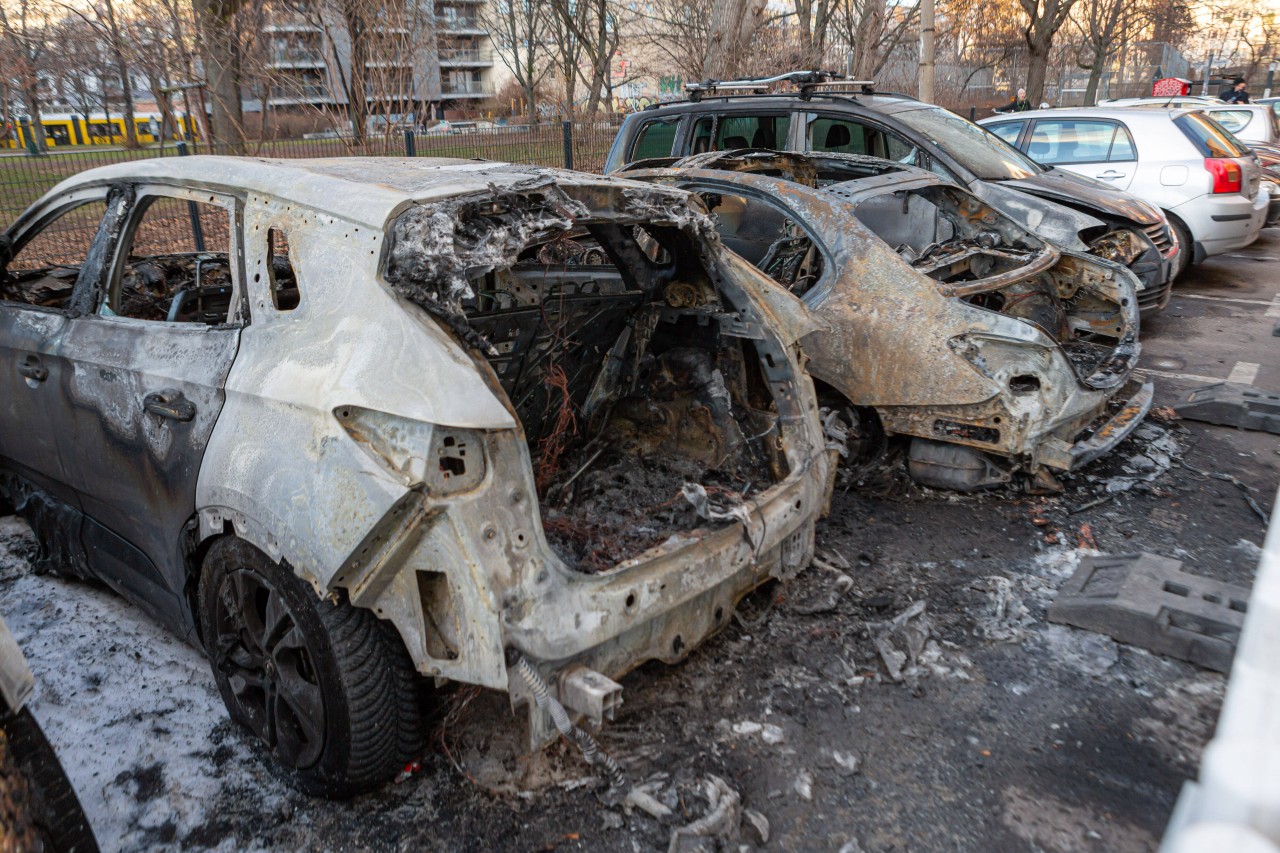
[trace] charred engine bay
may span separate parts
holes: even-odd
[[[525,193],[501,207],[469,207],[454,235],[457,249],[472,247],[480,263],[455,263],[435,307],[458,305],[448,324],[483,350],[525,428],[548,541],[569,567],[588,572],[606,570],[678,534],[714,524],[710,517],[745,502],[786,474],[776,410],[752,339],[762,333],[717,287],[696,223],[636,225],[637,220],[592,222],[582,204],[545,185],[538,200]],[[705,490],[709,502],[684,497],[696,485]]]

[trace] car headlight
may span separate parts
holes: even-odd
[[[357,406],[344,405],[334,409],[334,415],[351,438],[381,467],[409,487],[423,485],[429,495],[451,494],[473,489],[483,481],[486,471],[486,463],[483,432],[475,430],[454,428],[423,422]]]

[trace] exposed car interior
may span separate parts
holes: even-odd
[[[527,436],[548,539],[568,565],[587,571],[605,570],[668,539],[674,533],[706,524],[680,495],[687,486],[734,503],[763,491],[788,473],[779,438],[779,413],[772,389],[786,366],[743,309],[719,289],[688,229],[635,219],[622,222],[577,221],[570,230],[533,239],[519,248],[515,261],[468,280],[468,292],[451,322],[483,350],[520,418]],[[502,217],[465,209],[458,214],[472,236],[497,226],[520,232],[510,216],[529,221],[552,215],[537,206]],[[394,227],[397,247],[406,245],[420,207],[404,214]],[[408,285],[393,253],[387,281]]]

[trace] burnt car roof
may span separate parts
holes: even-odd
[[[878,194],[885,191],[928,185],[955,185],[932,172],[895,161],[855,154],[831,153],[809,153],[740,149],[726,152],[707,152],[673,161],[667,158],[638,161],[623,167],[620,173],[663,170],[682,171],[719,171],[737,174],[753,174],[802,184],[819,193],[828,193],[849,201],[855,201],[865,194]],[[848,171],[849,177],[816,187],[813,179],[825,167],[830,170]]]
[[[261,192],[373,228],[380,228],[407,206],[520,185],[533,179],[551,178],[560,185],[607,185],[619,183],[620,179],[549,168],[490,161],[440,158],[349,157],[314,159],[283,159],[204,155],[185,157],[159,157],[104,166],[82,172],[54,186],[46,198],[73,190],[123,181],[153,181]]]

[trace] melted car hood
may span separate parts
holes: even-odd
[[[1002,185],[1057,202],[1076,207],[1084,206],[1094,208],[1111,216],[1127,219],[1142,225],[1151,225],[1159,221],[1159,214],[1147,203],[1127,193],[1062,170],[1051,169],[1040,174],[1017,180],[1001,181]]]

